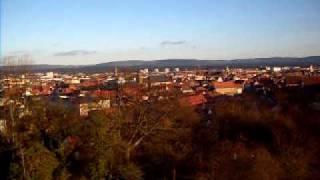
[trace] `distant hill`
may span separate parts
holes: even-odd
[[[223,68],[227,66],[230,67],[237,67],[242,68],[249,67],[272,66],[306,66],[313,65],[320,66],[320,56],[310,56],[308,57],[299,58],[291,57],[281,57],[263,58],[245,59],[223,60],[208,60],[186,59],[176,59],[154,60],[147,61],[139,60],[114,61],[110,62],[97,64],[93,65],[33,65],[17,67],[17,71],[24,68],[34,72],[49,71],[63,71],[96,72],[101,72],[114,69],[115,67],[125,69],[153,68],[157,67],[160,68],[168,67],[193,68],[197,67],[202,68]],[[1,66],[0,69],[2,72],[6,72],[10,70],[10,67]]]
[[[163,68],[167,67],[171,68],[173,67],[188,68],[193,68],[197,67],[202,68],[215,68],[219,69],[227,66],[232,68],[236,67],[243,68],[253,67],[268,66],[301,66],[305,67],[306,66],[313,65],[320,66],[320,56],[311,56],[309,57],[298,58],[290,57],[279,57],[265,58],[245,59],[223,60],[208,60],[186,59],[176,59],[154,60],[149,61],[137,60],[115,61],[111,62],[98,64],[89,66],[84,66],[80,68],[83,71],[99,71],[117,68],[129,68],[133,69],[146,68]]]
[[[186,59],[168,59],[162,60],[144,61],[134,60],[120,61],[116,61],[105,63],[97,64],[93,66],[110,67],[151,67],[199,67],[197,66],[204,67],[219,67],[223,66],[236,67],[247,67],[270,66],[308,66],[311,64],[316,65],[320,65],[320,56],[311,56],[309,57],[300,58],[284,57],[261,58],[249,59],[245,59],[223,60],[208,60]]]

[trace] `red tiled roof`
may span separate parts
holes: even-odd
[[[94,93],[93,94],[97,96],[104,97],[111,97],[116,96],[116,91],[108,90],[96,90],[92,92]]]
[[[140,92],[139,87],[124,87],[123,90],[125,94],[133,96],[139,94]]]
[[[97,81],[83,81],[85,82],[81,82],[81,86],[85,87],[96,86],[99,84]]]
[[[194,106],[199,105],[203,103],[206,103],[207,101],[205,97],[201,94],[199,94],[197,95],[187,96],[180,99],[180,103],[183,105],[189,105]]]

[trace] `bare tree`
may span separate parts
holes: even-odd
[[[128,162],[131,157],[132,152],[149,136],[157,132],[167,129],[166,125],[170,115],[174,109],[174,105],[168,102],[148,103],[144,102],[140,102],[128,107],[121,109],[121,113],[116,115],[116,120],[119,124],[119,133],[121,137],[122,141],[124,141],[126,145],[126,158]]]
[[[18,87],[17,85],[18,75],[22,75],[26,76],[29,71],[31,67],[32,61],[31,57],[28,55],[24,55],[20,56],[7,56],[3,58],[1,62],[2,66],[1,81],[6,78],[8,85],[4,95],[7,100],[7,106],[9,109],[9,119],[7,128],[9,127],[7,136],[10,142],[14,144],[14,148],[18,150],[22,163],[24,177],[26,177],[25,162],[25,156],[23,144],[19,140],[16,136],[17,136],[16,127],[17,121],[19,121],[19,115],[18,108],[25,102],[21,102],[21,98],[26,87]]]

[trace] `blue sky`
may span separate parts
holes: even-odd
[[[29,54],[36,63],[47,64],[90,64],[118,60],[140,59],[144,60],[174,58],[223,59],[264,57],[285,56],[300,56],[320,55],[320,0],[163,0],[159,1],[149,0],[41,0],[1,0],[1,56],[19,56],[25,54]]]

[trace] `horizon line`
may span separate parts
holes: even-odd
[[[29,66],[36,65],[41,65],[60,66],[86,66],[104,64],[108,63],[121,62],[140,61],[149,62],[156,61],[173,60],[171,61],[179,60],[183,60],[190,61],[188,60],[203,61],[226,61],[245,60],[266,59],[279,58],[279,59],[283,58],[295,58],[300,59],[314,57],[320,57],[320,55],[312,55],[308,56],[280,56],[262,57],[246,58],[242,58],[224,59],[206,59],[188,58],[172,58],[154,59],[147,59],[149,60],[141,59],[136,59],[118,60],[113,60],[105,62],[89,64],[74,64],[76,65],[70,64],[43,64],[39,63],[25,64],[20,64],[23,65],[31,65]],[[8,65],[2,65],[3,59],[5,57],[2,57],[0,61],[0,65],[1,67],[6,66]]]

